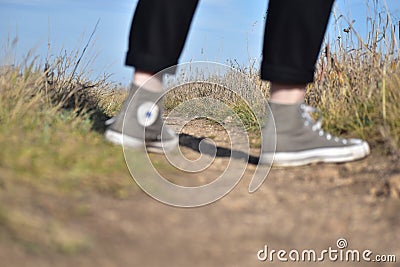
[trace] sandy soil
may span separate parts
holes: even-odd
[[[70,253],[59,253],[52,251],[31,251],[10,239],[3,238],[0,244],[0,266],[198,266],[285,266],[289,264],[296,266],[400,266],[400,165],[397,159],[374,152],[366,159],[352,163],[317,165],[285,169],[273,168],[261,188],[253,194],[248,193],[248,187],[255,164],[249,164],[242,180],[232,192],[222,199],[210,205],[189,209],[172,207],[158,202],[139,190],[125,199],[117,199],[92,192],[76,198],[55,197],[44,194],[36,195],[34,189],[28,188],[22,189],[12,198],[32,206],[32,211],[47,217],[55,216],[63,219],[64,224],[75,233],[83,235],[88,242],[86,247]],[[269,250],[303,251],[312,249],[319,253],[330,248],[338,250],[337,241],[340,237],[346,239],[348,246],[342,250],[372,250],[371,260],[377,255],[396,255],[397,263],[360,262],[330,261],[327,255],[323,262],[282,262],[277,259],[261,261],[257,258],[258,251],[268,246]],[[189,147],[203,136],[211,136],[218,146],[224,147],[225,138],[223,130],[217,125],[197,123],[186,127],[181,137],[182,151],[189,157],[196,158],[197,152]],[[170,177],[178,184],[207,183],[212,175],[220,173],[221,166],[225,166],[230,158],[219,156],[206,174],[202,173],[191,176]],[[76,216],[76,206],[86,206],[85,211]],[[153,160],[163,161],[163,156],[152,156]],[[257,155],[257,150],[253,149],[252,154]]]

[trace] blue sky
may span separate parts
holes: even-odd
[[[104,72],[113,74],[111,79],[126,85],[131,80],[132,69],[124,66],[124,59],[127,48],[128,34],[133,12],[138,0],[120,0],[116,1],[102,0],[0,0],[0,61],[10,60],[9,56],[5,58],[4,53],[8,39],[13,40],[16,36],[19,40],[13,50],[12,57],[18,60],[27,55],[28,51],[32,50],[34,56],[39,56],[39,62],[44,62],[48,52],[48,40],[50,40],[50,56],[54,57],[58,55],[61,50],[72,51],[83,47],[96,23],[100,18],[100,23],[95,36],[94,45],[90,50],[89,56],[96,55],[96,59],[92,66],[93,76]],[[264,27],[264,17],[267,6],[267,1],[221,0],[201,0],[196,13],[186,45],[181,58],[181,62],[193,60],[209,60],[225,63],[229,60],[235,60],[244,66],[252,59],[260,60],[262,39]],[[339,12],[351,18],[356,20],[354,27],[362,34],[366,28],[367,2],[372,4],[372,0],[337,0],[336,5]],[[396,22],[400,19],[400,0],[386,0],[390,12]],[[328,33],[332,36],[337,35],[330,26]]]

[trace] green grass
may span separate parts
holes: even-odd
[[[72,110],[64,108],[59,103],[55,104],[45,101],[46,97],[40,87],[34,87],[38,80],[37,73],[32,73],[15,79],[5,76],[1,77],[2,81],[2,93],[0,97],[1,112],[0,139],[0,168],[6,169],[10,171],[9,177],[3,177],[5,183],[10,182],[18,182],[29,183],[33,186],[40,186],[44,184],[60,192],[72,192],[77,188],[88,188],[117,195],[123,195],[123,188],[131,186],[132,182],[128,177],[121,149],[105,143],[101,132],[93,131],[94,123],[91,119],[90,112],[81,111],[78,115],[76,109]]]
[[[106,143],[103,138],[104,120],[115,113],[121,104],[125,94],[103,84],[96,88],[78,89],[75,79],[69,84],[54,83],[50,85],[46,80],[46,73],[31,67],[25,68],[17,67],[0,70],[0,223],[0,242],[12,242],[20,245],[28,251],[35,253],[55,252],[65,254],[73,254],[82,252],[91,247],[91,237],[69,226],[65,221],[70,219],[77,220],[89,212],[88,207],[82,206],[80,199],[96,194],[117,199],[125,198],[138,190],[127,169],[121,148]],[[48,203],[57,202],[59,206],[52,209],[42,207],[41,199],[47,199]],[[64,205],[74,205],[79,211],[72,211]],[[94,90],[100,89],[99,94]],[[63,211],[60,215],[59,209]]]
[[[120,149],[116,149],[105,144],[101,136],[84,130],[85,125],[74,122],[75,127],[84,127],[78,130],[70,126],[71,120],[57,119],[59,120],[47,126],[40,123],[31,124],[27,127],[16,126],[1,132],[7,136],[15,135],[10,139],[0,143],[3,149],[0,153],[0,157],[4,160],[1,167],[13,170],[14,174],[13,181],[18,180],[25,183],[29,183],[33,186],[52,186],[56,192],[68,192],[72,193],[77,189],[82,189],[86,188],[103,192],[107,192],[116,196],[123,195],[123,188],[128,185],[130,181],[123,173],[126,169]],[[31,131],[35,133],[28,136],[24,136]]]
[[[22,209],[7,209],[0,207],[0,238],[16,242],[24,247],[25,249],[31,253],[35,253],[56,252],[69,255],[83,252],[90,248],[92,242],[86,235],[68,228],[61,220],[56,220],[52,217],[44,217],[27,211]]]

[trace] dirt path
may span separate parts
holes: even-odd
[[[352,163],[319,165],[286,169],[273,168],[261,188],[252,195],[247,190],[255,165],[249,164],[244,177],[232,192],[216,203],[198,208],[187,209],[171,207],[157,202],[139,190],[128,198],[121,200],[93,193],[70,199],[34,195],[33,189],[26,189],[33,206],[37,203],[54,203],[40,206],[43,214],[63,217],[66,225],[76,233],[83,235],[87,241],[85,248],[72,253],[31,252],[10,241],[0,243],[0,266],[229,266],[284,266],[291,264],[298,266],[299,262],[283,263],[278,260],[261,262],[257,258],[257,252],[267,245],[269,249],[289,251],[295,249],[299,251],[313,249],[319,252],[330,247],[338,250],[336,242],[340,238],[345,238],[348,243],[347,249],[362,251],[368,249],[373,252],[371,258],[378,254],[396,254],[397,263],[360,263],[360,266],[400,266],[400,163],[396,160],[374,153],[365,160]],[[186,144],[182,151],[190,157],[196,157],[196,152],[187,145],[202,136],[212,136],[217,145],[224,145],[224,132],[216,125],[198,124],[186,127],[180,141]],[[206,176],[202,174],[193,176],[188,184],[209,182],[210,173],[218,173],[220,167],[227,164],[228,158],[218,157]],[[303,266],[353,266],[357,264],[338,261],[332,263],[327,256],[324,262],[304,263]],[[87,208],[78,216],[72,216],[78,204]],[[188,182],[186,177],[174,177],[176,183]],[[163,156],[152,156],[153,160],[163,161]]]

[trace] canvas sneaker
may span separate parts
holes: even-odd
[[[270,102],[270,106],[276,126],[276,148],[272,137],[275,133],[273,120],[270,115],[267,118],[267,124],[263,131],[263,138],[262,153],[260,159],[260,163],[265,164],[272,164],[275,166],[298,166],[321,162],[326,162],[337,163],[357,160],[365,157],[370,154],[370,149],[368,143],[359,139],[345,139],[333,136],[321,129],[321,114],[318,110],[303,103],[291,105],[279,104]],[[310,114],[319,113],[319,118],[315,121]]]
[[[163,106],[161,97],[162,93],[157,93],[142,89],[140,89],[135,85],[133,85],[126,100],[123,104],[119,114],[107,121],[108,128],[105,132],[105,139],[117,145],[122,145],[131,148],[140,148],[146,146],[147,151],[157,153],[164,153],[164,151],[169,151],[177,147],[179,140],[178,136],[169,128],[164,124],[163,115]]]

